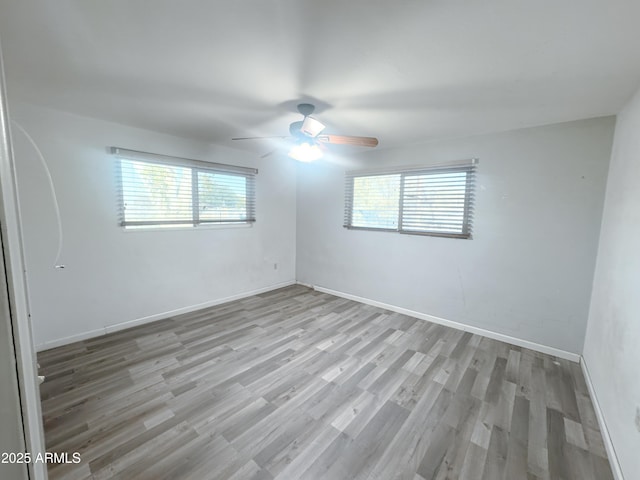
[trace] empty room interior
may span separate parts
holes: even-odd
[[[108,2],[0,0],[1,83],[0,220],[5,282],[1,292],[1,479],[440,480],[640,480],[640,2],[634,1],[327,1],[292,0]]]

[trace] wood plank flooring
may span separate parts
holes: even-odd
[[[46,380],[41,389],[47,451],[81,453],[81,464],[50,465],[50,479],[258,479],[497,480],[609,480],[613,478],[584,379],[578,364],[298,286],[294,286],[40,353],[39,360]]]

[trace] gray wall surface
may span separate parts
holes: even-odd
[[[48,164],[59,201],[64,241],[60,261],[67,266],[64,270],[54,269],[58,238],[56,218],[46,174],[32,147],[15,127],[13,131],[19,195],[24,232],[26,261],[36,345],[43,346],[52,342],[77,340],[78,336],[104,334],[107,327],[198,305],[266,288],[295,280],[296,169],[291,159],[270,158],[268,162],[260,162],[257,155],[95,119],[24,104],[12,104],[12,118],[25,128],[41,149]],[[142,231],[126,231],[118,225],[118,193],[116,181],[116,161],[107,152],[107,145],[257,168],[257,222],[251,227],[212,227]]]
[[[587,332],[583,354],[615,449],[625,478],[629,480],[640,478],[640,252],[640,89],[633,99],[618,117],[608,181]]]
[[[355,169],[436,163],[479,157],[476,194],[474,239],[466,240],[343,229],[342,224],[344,201],[344,167],[324,162],[300,165],[298,172],[297,252],[297,277],[299,281],[363,297],[575,353],[581,353],[586,326],[607,173],[615,121],[613,116],[502,133],[415,145],[397,149],[382,149],[360,156]]]

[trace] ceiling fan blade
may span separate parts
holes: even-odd
[[[237,137],[230,139],[233,140],[252,140],[265,139],[280,138],[284,139],[285,138],[289,138],[289,136],[265,136],[263,137]]]
[[[373,137],[348,136],[338,135],[318,135],[316,138],[318,142],[324,143],[346,145],[369,147],[374,147],[378,145],[378,139]]]
[[[264,154],[260,156],[260,159],[263,159],[268,157],[273,154],[278,150],[276,149],[273,150]]]

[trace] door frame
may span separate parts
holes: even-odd
[[[6,92],[2,52],[0,44],[0,231],[5,267],[5,276],[8,294],[8,300],[16,361],[18,385],[26,450],[33,456],[46,452],[44,438],[37,367],[36,351],[33,340],[31,318],[30,319],[20,212],[18,200],[14,158],[11,144],[10,121]],[[33,480],[48,480],[46,463],[29,463],[28,468],[29,478]]]

